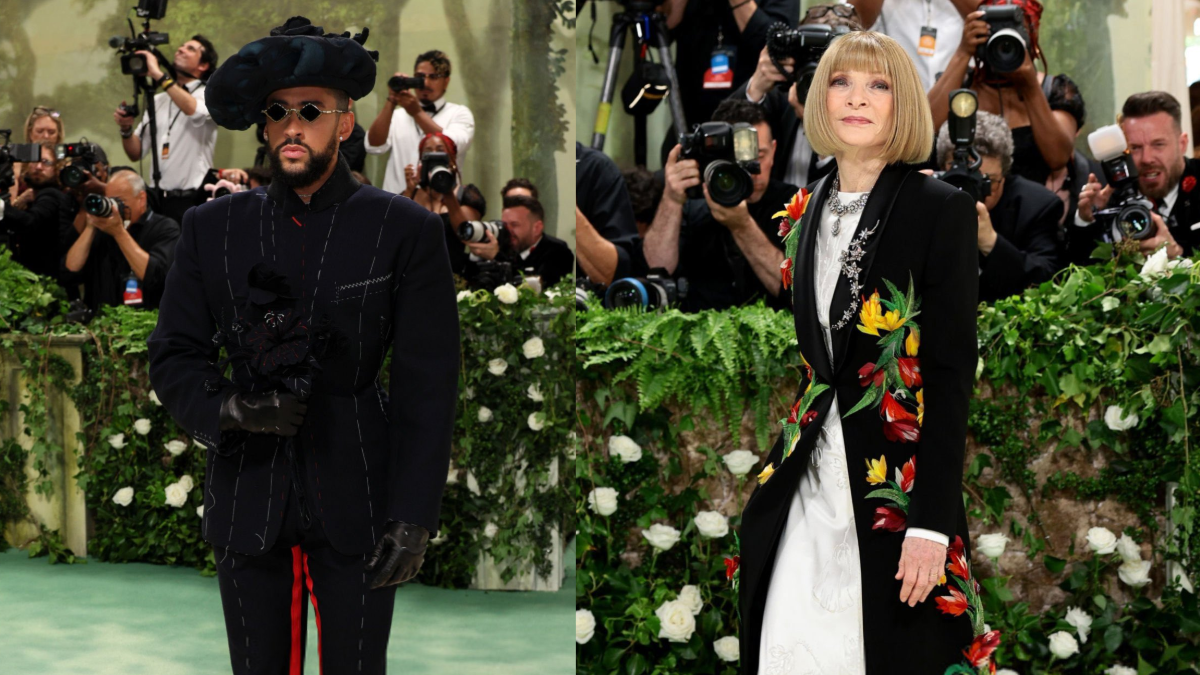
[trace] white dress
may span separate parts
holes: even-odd
[[[859,552],[840,414],[836,397],[823,423],[811,464],[793,496],[774,565],[765,606],[760,646],[759,675],[862,675],[865,671]],[[861,212],[842,216],[838,237],[832,233],[835,216],[826,209],[819,218],[814,270],[797,270],[815,275],[816,312],[824,336],[827,352],[832,362],[830,305],[840,272],[839,254],[847,249],[855,234]],[[839,192],[840,203],[849,204],[863,193]]]

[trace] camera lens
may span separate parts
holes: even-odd
[[[77,187],[85,182],[86,176],[81,168],[73,165],[69,165],[63,169],[60,175],[60,180],[65,186],[72,187]]]
[[[1134,203],[1123,207],[1117,217],[1117,225],[1123,236],[1138,241],[1150,238],[1155,231],[1150,212],[1144,204]]]
[[[114,204],[112,200],[101,195],[95,194],[88,194],[84,200],[84,208],[91,215],[102,218],[107,218],[112,214]]]
[[[644,284],[638,278],[625,278],[614,282],[609,288],[605,295],[604,304],[607,308],[641,307],[650,308],[650,297]]]
[[[990,68],[997,73],[1004,73],[1016,71],[1024,61],[1026,50],[1026,44],[1021,35],[1015,29],[1007,28],[997,32],[989,38],[986,49],[986,60]]]
[[[797,98],[801,105],[805,103],[808,92],[813,82],[817,66],[817,62],[810,62],[797,72],[796,86],[797,90]]]
[[[704,181],[708,187],[710,196],[714,202],[723,206],[735,206],[749,196],[753,191],[753,182],[749,173],[735,163],[724,160],[717,160],[710,163],[705,170]]]
[[[441,194],[448,194],[453,190],[455,181],[454,174],[446,168],[438,167],[432,171],[429,179],[430,187],[435,191]]]

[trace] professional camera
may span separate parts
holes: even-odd
[[[395,76],[388,79],[388,87],[393,91],[398,92],[410,89],[424,89],[425,79],[424,74],[419,74],[411,77]]]
[[[86,212],[99,218],[107,218],[116,213],[123,218],[126,208],[125,203],[120,198],[110,197],[112,198],[97,194],[88,194],[84,199],[84,208]]]
[[[990,31],[989,40],[977,47],[976,58],[986,64],[991,71],[997,73],[1006,73],[1016,71],[1024,61],[1029,42],[1029,38],[1025,25],[1022,7],[1015,5],[981,7],[984,14],[982,19],[988,23]]]
[[[136,101],[130,104],[123,101],[118,107],[124,114],[134,118],[138,117],[140,112],[139,107]]]
[[[78,187],[88,180],[84,171],[96,174],[96,165],[95,146],[84,139],[77,143],[59,144],[56,149],[56,156],[58,160],[71,159],[71,164],[62,169],[59,177],[63,185],[70,187]]]
[[[421,171],[419,179],[419,187],[426,188],[444,195],[453,192],[456,180],[454,173],[450,168],[449,154],[442,152],[428,152],[421,156]]]
[[[658,269],[644,277],[627,277],[613,282],[608,288],[602,303],[606,309],[629,307],[640,307],[647,310],[663,309],[676,304],[687,296],[688,284],[686,279],[672,279],[665,274],[665,270]]]
[[[10,189],[15,183],[15,178],[13,170],[13,162],[19,162],[25,163],[41,161],[41,146],[35,143],[19,144],[10,144],[11,129],[0,129],[0,136],[4,137],[0,145],[0,198],[7,198]]]
[[[149,30],[150,20],[160,20],[165,17],[167,0],[139,0],[136,11],[137,16],[144,20],[144,31],[139,34],[135,33],[131,19],[129,23],[132,38],[113,36],[108,44],[122,54],[121,59],[122,73],[138,77],[145,76],[149,70],[144,56],[135,54],[136,51],[145,50],[152,52],[164,63],[170,63],[157,51],[156,46],[169,43],[169,34]]]
[[[780,86],[789,87],[794,81],[797,85],[797,96],[799,101],[804,102],[813,80],[814,75],[821,57],[835,38],[850,32],[847,26],[832,26],[821,24],[802,25],[797,27],[791,27],[782,22],[777,22],[768,29],[766,44],[768,54],[777,70],[787,78]],[[779,62],[788,56],[794,59],[793,69],[790,75]]]
[[[468,286],[473,289],[486,289],[490,291],[504,284],[519,284],[521,277],[513,268],[511,263],[494,260],[485,260],[476,263],[476,272],[467,279]]]
[[[951,92],[948,120],[949,137],[954,144],[954,152],[951,166],[948,170],[933,174],[939,179],[967,193],[975,202],[983,202],[991,193],[991,180],[979,170],[982,160],[974,146],[977,105],[976,93],[968,89],[959,89]]]
[[[502,250],[511,248],[511,236],[502,221],[492,220],[488,221],[466,221],[459,226],[457,234],[462,242],[479,243],[485,240],[485,232],[490,233],[492,239],[498,242]]]
[[[1088,135],[1088,143],[1093,155],[1100,162],[1109,186],[1113,188],[1108,208],[1094,212],[1095,220],[1111,228],[1122,237],[1137,240],[1144,240],[1152,237],[1156,230],[1151,218],[1152,202],[1139,193],[1137,183],[1137,169],[1128,151],[1126,139],[1119,125],[1110,125],[1096,130]]]
[[[735,206],[750,196],[754,190],[752,174],[759,174],[757,131],[752,125],[740,122],[732,125],[726,122],[705,122],[694,126],[692,133],[680,133],[679,141],[682,147],[679,159],[695,159],[713,201],[723,206]],[[703,199],[702,186],[695,186],[687,189],[687,198]]]

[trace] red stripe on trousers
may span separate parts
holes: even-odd
[[[321,619],[317,599],[313,590],[313,582],[308,567],[308,558],[307,554],[302,554],[303,560],[304,572],[310,597],[314,610],[315,618],[318,634],[318,648],[319,672],[323,675],[323,660],[321,656],[322,645],[321,640]]]
[[[291,649],[289,675],[302,675],[303,646],[301,638],[303,627],[301,621],[303,606],[302,554],[299,544],[291,548],[293,563],[293,580],[291,610]]]

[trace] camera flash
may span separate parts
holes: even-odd
[[[757,159],[758,151],[758,144],[757,131],[755,127],[744,122],[735,124],[733,129],[734,143],[734,155],[736,160],[740,162],[749,162]]]
[[[972,115],[976,112],[977,106],[977,99],[973,92],[966,90],[961,90],[951,98],[950,107],[954,114],[960,117],[967,117]]]

